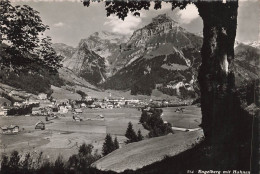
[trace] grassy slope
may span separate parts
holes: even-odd
[[[122,172],[128,169],[135,170],[159,161],[163,160],[167,156],[174,156],[193,147],[193,145],[201,141],[203,133],[200,129],[199,131],[179,133],[145,140],[138,142],[130,144],[122,148],[115,151],[94,163],[93,166],[100,170],[108,171],[109,170],[118,172]]]

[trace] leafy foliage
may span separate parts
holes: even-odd
[[[140,141],[144,139],[143,135],[142,134],[140,129],[139,128],[137,135],[137,140]]]
[[[128,126],[125,134],[125,138],[126,137],[129,139],[125,142],[128,144],[128,143],[137,142],[138,141],[137,136],[133,128],[133,124],[130,122],[129,121]]]
[[[101,158],[101,157],[96,150],[93,154],[93,145],[83,143],[79,148],[78,154],[74,154],[66,162],[60,154],[57,159],[53,163],[43,157],[43,153],[41,152],[36,156],[29,153],[25,154],[24,159],[17,151],[13,151],[10,156],[3,154],[1,161],[1,169],[0,173],[3,174],[40,174],[44,173],[53,174],[67,174],[76,173],[78,174],[89,173],[91,164]]]
[[[43,69],[41,72],[37,73],[33,73],[21,72],[17,74],[14,72],[9,72],[5,70],[0,71],[0,82],[11,86],[20,89],[24,90],[30,93],[37,94],[42,92],[48,94],[49,96],[52,92],[51,87],[51,85],[60,86],[64,85],[64,81],[61,79],[57,73],[50,73],[46,70]]]
[[[61,57],[57,55],[51,45],[51,37],[43,37],[43,32],[50,28],[48,26],[43,24],[38,12],[34,10],[34,9],[27,5],[19,6],[12,6],[9,0],[0,1],[1,14],[0,23],[0,36],[1,34],[0,42],[1,48],[0,65],[1,69],[6,69],[14,71],[35,71],[39,70],[34,65],[41,65],[41,67],[45,67],[52,71],[56,71],[57,68],[61,67],[60,63]]]
[[[151,108],[149,111],[143,110],[142,113],[140,120],[140,122],[144,127],[146,129],[150,131],[148,135],[151,139],[151,137],[156,137],[166,135],[173,132],[171,128],[172,127],[170,123],[164,123],[161,117],[162,111],[162,109]]]
[[[117,139],[116,136],[113,142],[112,138],[110,134],[107,134],[105,138],[105,141],[103,145],[102,151],[102,155],[104,156],[119,148],[119,144]]]
[[[80,90],[77,90],[76,93],[78,93],[82,98],[83,99],[88,95],[84,92]]]
[[[115,150],[119,148],[119,143],[117,139],[117,137],[115,137],[114,142],[114,146]]]
[[[127,16],[130,11],[134,16],[140,16],[140,12],[139,11],[143,9],[145,10],[149,10],[151,3],[150,1],[106,1],[105,3],[107,14],[107,16],[111,16],[109,15],[113,14],[117,15],[120,19],[124,20]],[[172,9],[174,9],[177,7],[181,8],[179,9],[183,9],[185,8],[187,4],[191,3],[193,1],[188,0],[182,1],[177,0],[175,1],[164,1],[172,4]],[[154,5],[154,9],[156,10],[161,8],[161,1],[155,1]],[[90,0],[84,0],[83,3],[83,5],[88,7],[90,4]]]

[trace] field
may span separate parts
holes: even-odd
[[[162,115],[163,120],[167,121],[173,125],[171,126],[177,127],[190,129],[199,128],[199,126],[201,122],[201,108],[200,108],[196,106],[182,106],[180,107],[173,107],[163,108],[163,117]],[[177,108],[184,108],[184,111],[182,112],[175,112]]]
[[[17,150],[23,153],[29,151],[33,151],[36,153],[43,151],[47,158],[54,159],[61,153],[66,158],[77,152],[79,146],[84,142],[93,144],[94,148],[98,150],[100,154],[106,133],[110,133],[113,137],[117,136],[121,147],[126,139],[124,136],[129,121],[133,122],[133,126],[136,131],[141,130],[143,135],[147,135],[147,131],[138,123],[141,112],[136,109],[128,108],[120,108],[118,109],[97,109],[93,110],[89,109],[83,109],[83,114],[79,114],[83,121],[81,122],[77,122],[73,121],[72,116],[70,112],[59,118],[48,122],[45,130],[35,130],[35,124],[39,121],[46,122],[45,117],[39,116],[18,116],[0,117],[0,126],[17,125],[20,127],[21,132],[15,135],[0,135],[0,153],[4,152],[8,153],[13,150]],[[104,117],[104,119],[100,118],[101,113]]]
[[[131,121],[136,132],[137,132],[139,128],[144,136],[148,134],[148,133],[139,122],[141,112],[136,109],[132,108],[102,109],[90,109],[84,108],[83,113],[78,115],[84,120],[81,122],[77,122],[72,119],[72,113],[70,112],[56,119],[46,122],[44,116],[18,116],[0,117],[0,126],[17,125],[20,127],[20,132],[15,135],[6,135],[0,134],[0,155],[4,152],[9,153],[13,150],[17,150],[23,153],[28,152],[33,152],[37,155],[42,151],[46,157],[52,160],[56,159],[59,154],[60,154],[66,159],[73,154],[77,153],[79,146],[84,142],[93,144],[94,148],[101,154],[102,147],[106,134],[110,133],[114,139],[115,135],[118,139],[121,147],[125,146],[123,142],[127,139],[124,135],[129,121]],[[200,108],[194,106],[185,107],[184,113],[175,113],[176,108],[164,108],[164,114],[162,118],[177,127],[194,128],[198,127],[200,120]],[[42,121],[46,123],[46,130],[35,130],[35,125],[38,121]],[[99,116],[104,115],[104,120]],[[177,132],[180,134],[184,132]]]
[[[171,134],[164,136],[149,139],[127,145],[111,153],[97,161],[91,165],[102,171],[106,171],[111,170],[119,173],[124,171],[128,169],[133,170],[139,169],[150,164],[163,160],[167,156],[169,157],[174,156],[184,151],[189,149],[202,140],[203,134],[202,130],[191,132],[185,132],[181,133]]]

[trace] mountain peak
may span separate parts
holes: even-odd
[[[172,22],[176,22],[166,14],[161,14],[157,16],[152,19],[152,23],[157,23]]]

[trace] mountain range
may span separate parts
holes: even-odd
[[[131,94],[141,94],[150,95],[155,88],[165,93],[171,95],[177,95],[183,97],[195,97],[198,92],[197,77],[198,69],[201,61],[200,50],[204,39],[198,34],[194,34],[187,31],[176,22],[165,14],[153,18],[151,23],[144,27],[137,30],[129,37],[106,31],[94,33],[87,38],[81,40],[76,49],[62,44],[54,44],[54,47],[57,52],[65,57],[62,62],[65,69],[69,69],[78,76],[83,78],[87,81],[101,88],[107,89],[124,90],[131,90]],[[259,44],[255,43],[245,44],[237,42],[235,48],[235,59],[233,68],[238,80],[238,84],[246,80],[258,78],[258,73],[260,68],[259,63],[259,57],[260,53]]]

